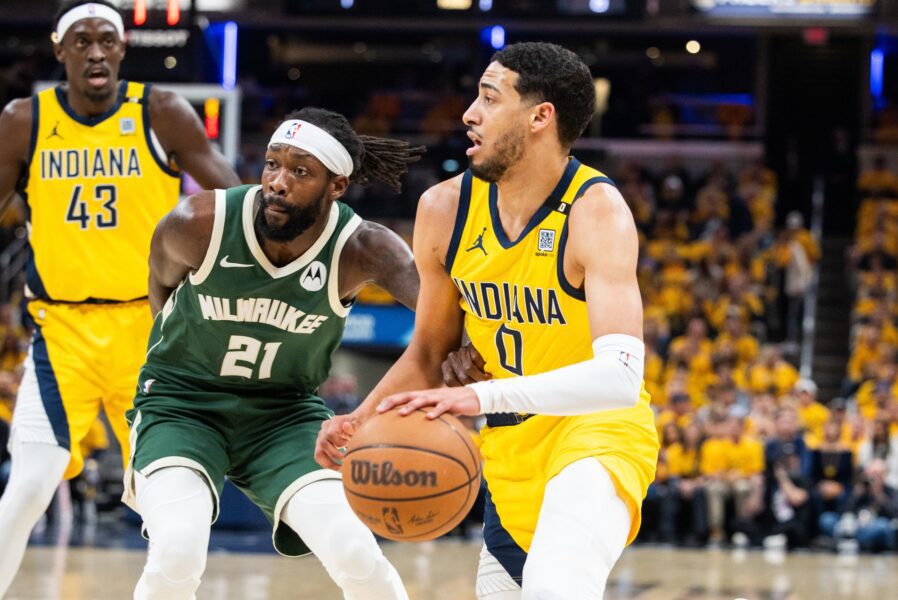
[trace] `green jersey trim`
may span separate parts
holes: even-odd
[[[190,283],[195,286],[202,284],[212,271],[219,253],[223,235],[226,218],[226,190],[217,188],[214,192],[214,218],[212,234],[204,259],[198,270],[193,273],[189,274]]]
[[[358,215],[353,215],[341,231],[335,243],[331,259],[330,272],[330,276],[328,280],[328,296],[331,309],[338,317],[346,318],[350,312],[351,306],[347,306],[343,303],[339,293],[339,266],[341,254],[344,247],[349,238],[355,233],[362,221]],[[338,208],[335,203],[333,208]]]
[[[295,273],[310,263],[321,251],[329,241],[338,224],[339,218],[339,207],[336,202],[333,203],[324,229],[316,241],[300,256],[290,263],[282,267],[277,267],[273,265],[264,253],[255,235],[253,210],[255,196],[262,186],[254,186],[247,191],[244,198],[243,211],[243,224],[244,236],[249,249],[260,266],[273,278],[278,279]]]

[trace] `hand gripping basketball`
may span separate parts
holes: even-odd
[[[353,414],[347,415],[337,415],[328,420],[323,421],[316,442],[316,447],[314,455],[315,459],[322,467],[340,471],[346,445],[355,433],[357,420]]]

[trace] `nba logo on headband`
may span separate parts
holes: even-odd
[[[293,139],[300,128],[302,124],[296,121],[285,133],[285,139]]]

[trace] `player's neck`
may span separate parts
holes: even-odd
[[[82,94],[77,93],[72,90],[71,86],[67,85],[62,89],[65,93],[66,101],[74,113],[82,117],[93,117],[105,113],[111,109],[116,102],[119,88],[119,83],[117,83],[114,92],[104,99],[100,101],[94,101]]]
[[[516,233],[508,229],[522,230],[536,211],[540,208],[559,183],[569,163],[568,155],[547,158],[544,153],[526,152],[522,160],[510,167],[497,183],[498,191],[498,204],[504,227],[509,234]]]

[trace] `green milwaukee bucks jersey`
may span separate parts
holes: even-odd
[[[198,270],[188,276],[172,294],[156,318],[149,341],[147,359],[140,380],[145,387],[150,380],[172,380],[197,389],[222,389],[237,393],[301,396],[312,394],[329,374],[332,354],[340,342],[349,308],[340,301],[338,267],[343,246],[362,221],[349,207],[336,201],[331,207],[323,233],[304,254],[285,266],[275,267],[264,254],[254,230],[254,201],[262,186],[254,185],[215,191],[215,211],[213,233],[205,258]]]

